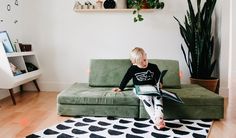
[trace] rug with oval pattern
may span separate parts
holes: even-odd
[[[183,120],[185,119],[177,120],[165,120],[167,126],[163,129],[159,130],[155,127],[150,119],[139,119],[127,118],[105,117],[79,117],[75,118],[72,118],[56,125],[34,133],[27,136],[27,138],[153,138],[175,138],[173,137],[180,138],[206,138],[207,136],[213,121],[211,120]]]

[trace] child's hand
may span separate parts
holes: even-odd
[[[113,88],[112,91],[115,92],[120,92],[123,91],[119,88]]]

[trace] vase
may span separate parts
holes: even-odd
[[[190,80],[191,84],[197,84],[213,92],[216,92],[216,90],[218,83],[219,79],[215,78],[209,79],[199,79],[191,78],[190,76]]]
[[[116,5],[117,9],[127,9],[127,0],[117,0],[116,4],[117,2],[117,7]]]
[[[116,2],[113,0],[105,0],[103,4],[103,7],[106,9],[114,9],[116,6]]]
[[[143,5],[142,3],[141,9],[148,9],[149,7],[148,2],[147,4],[147,0],[143,0]]]

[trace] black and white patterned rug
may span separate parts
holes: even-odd
[[[27,138],[56,138],[54,137],[61,138],[153,138],[151,137],[158,138],[175,138],[173,137],[182,138],[206,138],[207,136],[213,121],[211,120],[165,120],[166,124],[165,128],[159,131],[155,126],[154,128],[153,122],[149,119],[138,119],[126,118],[104,117],[79,117],[77,118],[72,118],[54,126],[45,129],[35,133],[27,136]]]

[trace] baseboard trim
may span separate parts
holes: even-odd
[[[219,89],[219,95],[223,96],[224,97],[229,97],[229,88],[225,87],[223,87]]]
[[[11,99],[11,96],[9,92],[7,93],[9,94],[3,97],[1,97],[0,102],[1,102]],[[20,91],[14,91],[14,96],[20,95]]]
[[[66,88],[70,87],[73,83],[76,83],[74,82],[66,83],[50,82],[45,82],[37,81],[38,84],[42,92],[43,90],[44,92],[51,91],[55,91],[59,92],[65,89]],[[229,88],[225,87],[221,87],[219,90],[219,95],[223,96],[224,97],[228,97],[229,95]],[[26,83],[28,84],[24,85],[24,90],[28,90],[33,91],[31,90],[36,90],[35,85],[34,87],[33,83]]]
[[[11,97],[8,89],[5,89],[0,91],[1,92],[0,99],[1,100],[2,100],[6,98]],[[15,87],[17,88],[13,88],[14,94],[21,92],[20,91],[19,87]]]
[[[74,82],[70,83],[66,83],[50,82],[45,82],[37,81],[38,84],[41,91],[47,92],[48,91],[61,91],[66,88],[72,85],[73,83]],[[28,84],[24,85],[24,90],[29,90],[33,91],[31,90],[36,90],[36,89],[33,83],[26,83]]]

